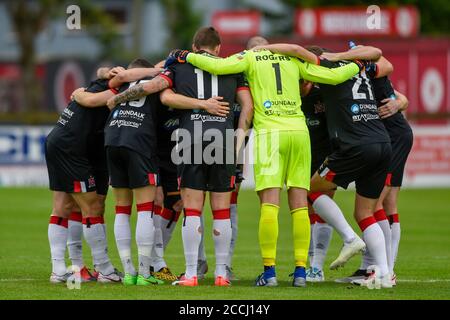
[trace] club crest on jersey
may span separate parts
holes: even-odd
[[[272,106],[272,102],[270,100],[266,100],[263,104],[263,106],[267,109],[271,107]]]
[[[360,112],[360,108],[357,104],[353,104],[351,107],[351,112],[354,114],[358,114]]]

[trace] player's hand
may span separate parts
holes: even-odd
[[[382,106],[378,108],[378,113],[380,117],[380,118],[384,119],[389,117],[395,114],[399,111],[400,107],[400,105],[397,100],[389,98],[385,98],[387,99],[382,100],[383,105]]]
[[[258,51],[266,50],[266,46],[264,45],[259,45],[254,47],[250,50],[257,52]]]
[[[112,97],[108,99],[107,103],[107,107],[111,110],[116,106],[114,99],[114,97]]]
[[[155,68],[164,69],[165,64],[166,60],[163,60],[159,62],[153,67]]]
[[[330,52],[323,52],[321,55],[321,57],[329,61],[335,62],[341,60],[339,57],[339,54]]]
[[[82,87],[80,87],[73,91],[70,97],[70,98],[72,101],[76,101],[76,97],[78,93],[83,92],[84,92],[86,88]]]
[[[218,97],[213,97],[207,100],[203,100],[203,102],[202,109],[213,115],[224,117],[226,117],[230,111],[229,104],[228,102],[222,101],[224,97],[216,96]]]
[[[169,54],[165,62],[164,67],[165,68],[177,62],[180,63],[185,63],[186,61],[187,56],[190,52],[188,50],[174,49]]]
[[[109,77],[111,78],[115,76],[119,73],[126,70],[124,69],[126,68],[124,68],[120,66],[116,66],[116,67],[110,69],[109,72]]]

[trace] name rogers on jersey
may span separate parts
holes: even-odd
[[[115,119],[111,121],[109,125],[110,127],[115,126],[119,127],[123,126],[135,128],[139,128],[145,118],[145,113],[143,113],[131,110],[116,110],[113,114],[112,118]],[[123,118],[121,119],[116,119],[118,118]]]

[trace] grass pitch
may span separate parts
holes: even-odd
[[[330,300],[343,299],[450,299],[450,190],[439,189],[427,190],[403,190],[400,197],[399,210],[402,227],[402,237],[396,271],[399,280],[396,288],[375,290],[334,283],[334,279],[347,275],[359,267],[359,257],[353,258],[343,270],[331,271],[326,268],[337,255],[341,246],[339,236],[334,233],[326,262],[325,275],[327,281],[323,283],[309,284],[307,288],[293,288],[287,275],[293,271],[293,259],[291,223],[284,196],[279,218],[280,222],[277,261],[277,274],[280,286],[276,288],[254,288],[253,281],[262,270],[257,235],[259,212],[258,198],[253,191],[242,190],[239,197],[239,233],[234,260],[234,269],[239,280],[234,282],[232,287],[220,288],[213,287],[214,251],[211,233],[211,215],[208,208],[206,212],[206,247],[210,269],[205,280],[200,282],[200,286],[193,288],[175,287],[168,284],[146,287],[125,287],[121,285],[82,284],[80,290],[68,290],[65,285],[53,285],[48,282],[51,269],[47,232],[48,220],[51,208],[51,192],[41,188],[0,188],[0,299],[207,299],[295,299],[299,300],[310,299]],[[179,223],[166,253],[166,260],[172,270],[178,274],[184,271],[184,260]],[[114,265],[122,269],[114,241],[113,230],[113,204],[112,196],[108,200],[106,219],[108,231],[109,253]],[[336,196],[337,202],[357,230],[352,218],[354,192],[339,190]],[[84,246],[84,257],[87,264],[92,265],[86,245]],[[137,216],[133,213],[133,225]]]

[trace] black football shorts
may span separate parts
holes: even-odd
[[[397,187],[401,187],[402,185],[404,171],[407,159],[410,152],[412,148],[413,142],[413,132],[409,130],[402,135],[396,136],[391,136],[392,155],[386,180],[386,186]]]
[[[181,198],[180,193],[178,186],[177,166],[172,162],[169,155],[169,157],[160,157],[159,176],[159,183],[158,185],[162,187],[164,196],[164,207],[172,210],[174,204],[178,202]]]
[[[69,193],[79,193],[96,191],[97,189],[95,176],[93,168],[87,157],[70,154],[62,150],[52,143],[47,140],[45,147],[45,155],[49,178],[49,182],[50,190],[55,191],[59,191]]]
[[[189,188],[199,190],[214,192],[228,192],[234,190],[236,181],[235,177],[236,171],[236,166],[233,164],[181,164],[177,166],[178,172],[178,184],[179,188]]]
[[[391,147],[390,143],[374,143],[372,144],[359,145],[343,150],[338,150],[329,155],[320,167],[318,171],[319,175],[327,180],[332,182],[341,187],[346,189],[351,182],[355,182],[356,192],[363,197],[378,199],[384,187],[391,157]]]
[[[133,189],[151,185],[156,186],[158,178],[157,161],[154,159],[150,159],[131,149],[124,147],[107,146],[106,150],[111,186],[115,188],[126,188]]]
[[[321,148],[323,149],[317,148],[312,148],[311,153],[311,177],[313,176],[316,171],[320,168],[321,164],[325,161],[326,157],[332,153],[331,149],[327,148]]]

